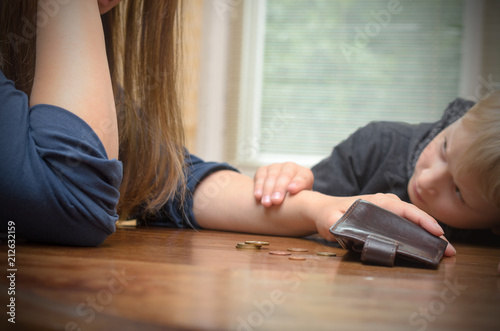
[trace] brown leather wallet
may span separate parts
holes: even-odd
[[[331,227],[330,231],[342,247],[349,250],[361,253],[361,260],[366,263],[393,267],[396,256],[437,268],[447,246],[446,241],[428,232],[421,227],[389,211],[362,199],[357,199],[343,216]]]

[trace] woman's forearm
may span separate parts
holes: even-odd
[[[314,221],[307,212],[308,195],[316,193],[309,191],[303,191],[298,194],[287,197],[281,206],[265,207],[256,200],[253,194],[253,179],[231,171],[220,171],[210,175],[200,183],[194,194],[194,213],[197,221],[202,228],[274,235],[303,236],[317,232],[316,225]]]
[[[38,104],[50,104],[64,108],[78,116],[88,124],[100,138],[105,148],[109,158],[118,158],[118,135],[116,113],[111,81],[105,48],[104,36],[97,1],[79,0],[68,1],[63,4],[54,1],[38,0],[39,17],[37,31],[36,67],[33,87],[30,102],[31,107]]]

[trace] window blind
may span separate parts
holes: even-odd
[[[271,143],[260,144],[259,150],[261,155],[284,155],[298,162],[301,156],[325,157],[334,145],[346,138],[358,128],[371,121],[433,122],[440,117],[447,104],[457,97],[459,87],[462,33],[463,2],[439,0],[402,1],[374,0],[365,1],[297,0],[267,0],[263,62],[260,127],[264,128],[280,116],[281,124]],[[266,137],[260,137],[259,141],[266,141]],[[265,129],[258,134],[265,134]]]

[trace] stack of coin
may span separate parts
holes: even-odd
[[[249,249],[260,250],[262,246],[263,245],[257,244],[241,243],[237,243],[236,246],[236,248],[241,249]]]
[[[261,241],[256,241],[248,240],[250,241],[245,241],[246,244],[250,244],[264,246],[268,246],[269,244],[269,242]]]
[[[302,248],[289,248],[286,250],[290,251],[295,252],[308,252],[308,249]]]

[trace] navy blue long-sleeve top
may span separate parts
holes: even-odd
[[[82,119],[70,112],[57,106],[42,104],[30,107],[27,95],[16,89],[13,83],[0,72],[0,231],[6,232],[9,221],[14,222],[16,238],[21,238],[32,241],[68,245],[95,246],[101,243],[115,231],[115,223],[118,218],[116,207],[119,197],[119,188],[123,175],[122,163],[115,159],[109,160],[103,145],[97,135]],[[197,226],[193,213],[192,195],[188,194],[183,204],[174,199],[166,204],[155,220],[155,224],[169,226],[183,226],[189,223]],[[228,169],[235,170],[226,164],[207,163],[189,154],[187,158],[188,192],[194,192],[197,184],[210,173],[219,170]]]

